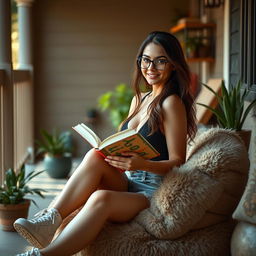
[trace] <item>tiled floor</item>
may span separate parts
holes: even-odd
[[[37,212],[42,209],[46,208],[56,195],[61,191],[65,184],[67,180],[65,179],[53,179],[48,176],[47,173],[42,173],[41,175],[34,178],[30,183],[30,187],[34,187],[38,188],[39,187],[48,191],[44,194],[46,198],[42,199],[37,196],[32,196],[38,205],[38,209],[33,203],[29,211],[29,217],[31,218]],[[0,256],[13,256],[19,253],[24,252],[31,248],[27,241],[21,237],[15,232],[7,232],[0,230]],[[76,158],[73,162],[73,171],[78,164],[80,160]],[[43,166],[40,162],[36,167],[37,170],[43,170]],[[26,168],[28,170],[35,167],[27,165]]]

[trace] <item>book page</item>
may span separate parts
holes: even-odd
[[[83,123],[79,124],[74,127],[71,127],[75,130],[93,147],[96,148],[98,148],[101,142],[100,138],[88,127],[84,124]]]
[[[117,141],[121,140],[137,133],[135,129],[127,129],[125,130],[124,130],[112,135],[105,139],[100,143],[100,147],[99,148],[107,147],[109,145]]]

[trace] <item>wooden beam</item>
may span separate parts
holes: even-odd
[[[215,109],[216,108],[218,104],[216,96],[209,90],[206,87],[202,86],[201,90],[196,99],[196,103],[201,103],[211,107]],[[203,124],[207,124],[211,117],[213,113],[210,110],[203,106],[196,104],[196,112],[197,122]],[[216,79],[209,79],[207,83],[207,85],[213,89],[216,93],[220,94],[221,92],[221,84],[223,79],[222,78],[218,78]]]

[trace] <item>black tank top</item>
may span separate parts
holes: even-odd
[[[150,160],[157,161],[163,160],[167,160],[169,159],[168,150],[167,146],[166,139],[165,135],[160,131],[160,128],[157,129],[157,131],[150,135],[149,136],[150,131],[148,123],[148,121],[140,128],[138,132],[149,141],[149,142],[160,154],[159,156],[152,159]],[[128,128],[128,121],[127,121],[122,125],[121,130],[124,130]],[[143,101],[149,94],[148,94],[141,100]]]

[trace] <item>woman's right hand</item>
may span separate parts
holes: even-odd
[[[105,161],[109,163],[111,166],[125,170],[130,171],[141,170],[145,164],[146,160],[134,152],[126,152],[121,154],[123,155],[121,156],[107,156],[105,159]]]

